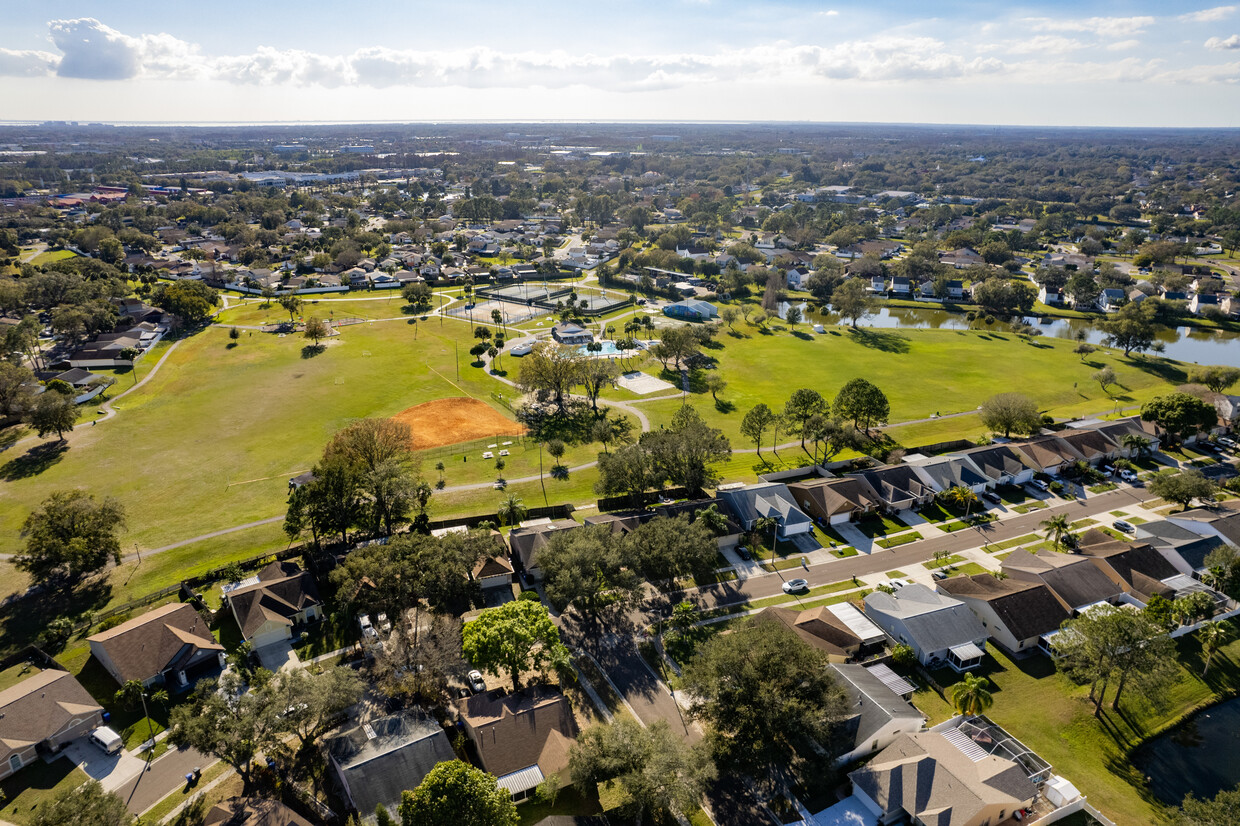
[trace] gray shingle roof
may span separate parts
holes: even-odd
[[[866,614],[886,629],[892,624],[883,620],[891,617],[903,624],[921,649],[930,652],[946,649],[969,642],[983,642],[988,635],[978,619],[963,602],[937,593],[918,583],[904,586],[893,595],[878,591],[865,596]]]
[[[831,667],[837,672],[841,684],[850,696],[850,715],[844,722],[845,731],[852,735],[854,748],[869,742],[873,735],[894,719],[924,720],[926,716],[894,692],[862,665],[833,663]]]
[[[326,741],[327,750],[344,774],[355,806],[363,816],[372,815],[377,804],[384,804],[394,815],[400,803],[402,792],[416,788],[428,772],[439,762],[456,760],[456,756],[441,726],[433,719],[422,719],[409,715],[401,714],[375,720]],[[371,738],[367,726],[375,736]]]
[[[1042,551],[1035,555],[1018,548],[1002,562],[1002,571],[1016,573],[1016,578],[1027,579],[1032,576],[1041,580],[1068,606],[1073,609],[1116,598],[1122,593],[1122,589],[1110,579],[1086,557],[1061,554],[1051,551]]]
[[[798,507],[793,496],[785,484],[778,483],[763,483],[735,490],[721,491],[717,494],[733,511],[744,525],[748,525],[758,518],[767,517],[776,517],[784,527],[797,525],[812,521]]]

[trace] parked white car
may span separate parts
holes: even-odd
[[[1137,474],[1126,468],[1119,471],[1119,475],[1122,480],[1129,483],[1136,482],[1138,479]]]

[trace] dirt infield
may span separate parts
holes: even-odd
[[[505,417],[484,402],[470,398],[447,398],[416,405],[396,415],[394,419],[408,424],[412,428],[414,449],[426,449],[500,435],[522,435],[525,429],[519,424]]]

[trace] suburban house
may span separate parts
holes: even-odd
[[[779,483],[761,483],[736,489],[717,491],[717,498],[729,507],[745,531],[753,531],[759,518],[774,518],[778,523],[777,535],[782,538],[812,533],[813,523],[809,516],[799,509],[793,496],[786,485]]]
[[[244,637],[256,649],[292,638],[294,627],[322,618],[321,600],[313,575],[291,562],[273,562],[264,568],[254,577],[243,581],[225,592],[224,597]]]
[[[1155,520],[1136,526],[1136,536],[1145,541],[1158,552],[1181,574],[1200,577],[1207,569],[1205,559],[1211,551],[1225,544],[1219,536],[1204,536],[1168,520]]]
[[[1016,811],[1032,804],[1039,788],[1024,768],[1005,754],[993,753],[987,747],[960,733],[960,728],[901,735],[867,765],[849,774],[855,794],[883,824],[901,822],[906,818],[913,822],[938,826],[987,826],[1005,821]]]
[[[672,318],[691,321],[708,321],[718,316],[718,312],[714,306],[708,302],[694,299],[686,299],[668,305],[664,309],[664,314]]]
[[[955,456],[941,456],[927,459],[923,461],[909,462],[917,474],[923,478],[925,482],[941,492],[957,486],[967,488],[976,493],[982,493],[991,482],[967,457]]]
[[[87,734],[102,723],[102,708],[70,673],[58,670],[43,670],[0,692],[0,779],[8,777],[25,766],[57,752],[68,743]]]
[[[893,594],[878,591],[868,594],[865,599],[865,615],[897,642],[911,646],[922,664],[928,666],[944,662],[958,672],[977,667],[984,656],[987,632],[975,615],[960,601],[935,592],[920,583],[904,585]]]
[[[482,767],[498,779],[499,786],[510,792],[515,800],[523,800],[549,775],[558,775],[566,779],[569,751],[576,738],[576,727],[568,700],[557,688],[546,686],[530,686],[520,692],[496,698],[484,693],[458,701],[457,706],[465,733],[476,748]]]
[[[1240,546],[1240,513],[1233,510],[1217,510],[1193,509],[1168,516],[1167,521],[1205,537],[1217,537],[1229,545]]]
[[[1179,595],[1178,591],[1198,586],[1204,589],[1197,581],[1183,575],[1161,554],[1148,544],[1132,544],[1115,540],[1098,530],[1090,530],[1081,537],[1079,554],[1088,558],[1115,584],[1128,594],[1143,604],[1148,603],[1150,597],[1157,595],[1173,600]]]
[[[310,822],[280,802],[269,798],[249,798],[233,797],[220,802],[207,812],[202,826],[313,826]]]
[[[1136,454],[1136,450],[1123,446],[1124,436],[1132,436],[1146,439],[1149,443],[1148,449],[1152,452],[1158,451],[1161,441],[1153,424],[1142,420],[1136,416],[1126,418],[1108,422],[1104,421],[1094,422],[1082,425],[1082,429],[1088,429],[1097,431],[1120,447],[1118,456],[1130,457]]]
[[[548,520],[540,524],[524,525],[511,530],[508,537],[508,543],[514,568],[535,580],[541,579],[541,571],[537,568],[536,553],[547,544],[551,535],[558,531],[569,530],[580,528],[580,524],[570,519],[553,521]]]
[[[586,526],[601,525],[607,525],[614,535],[625,535],[632,532],[642,525],[654,518],[655,514],[649,511],[628,511],[617,513],[605,513],[593,514],[584,518],[582,523]]]
[[[851,741],[851,748],[837,757],[837,764],[844,764],[887,747],[901,735],[921,731],[927,717],[907,701],[916,688],[884,664],[870,666],[832,663],[831,667],[838,681],[848,694],[850,702],[848,714],[841,722],[840,738]]]
[[[383,804],[393,816],[397,814],[403,791],[415,788],[438,763],[458,759],[443,728],[433,717],[422,717],[411,714],[398,714],[369,721],[324,741],[329,763],[342,788],[345,800],[365,823],[374,824],[376,807]]]
[[[513,570],[513,566],[504,555],[490,555],[480,559],[473,569],[473,577],[478,583],[484,594],[489,591],[507,589],[511,592]]]
[[[571,322],[563,322],[555,325],[552,330],[552,336],[558,343],[569,345],[581,345],[593,342],[593,334],[579,325]]]
[[[1001,580],[990,573],[971,575],[959,575],[937,583],[938,590],[963,602],[979,619],[993,641],[1007,652],[1014,654],[1038,650],[1041,636],[1054,631],[1071,616],[1044,584],[1010,578]]]
[[[840,663],[881,651],[887,639],[882,631],[847,602],[802,611],[778,607],[767,607],[754,617],[754,622],[763,623],[777,622],[785,626],[807,644],[825,653],[830,661]]]
[[[970,248],[962,248],[954,250],[939,252],[939,262],[955,269],[965,269],[985,263],[981,255]]]
[[[1007,444],[995,444],[961,451],[958,455],[967,457],[989,481],[991,486],[1004,485],[1021,485],[1031,480],[1034,472],[1032,467],[1026,464],[1019,453]]]
[[[1065,302],[1065,295],[1063,289],[1055,287],[1049,287],[1045,284],[1040,286],[1038,294],[1038,301],[1047,305],[1063,305]]]
[[[1065,610],[1075,615],[1089,606],[1104,602],[1116,602],[1124,591],[1086,557],[1039,549],[1035,554],[1019,547],[1001,562],[1001,570],[1013,580],[1045,584]]]
[[[911,295],[912,289],[912,283],[908,277],[900,276],[896,276],[892,278],[891,289],[891,293],[897,297],[907,296]]]
[[[885,509],[892,512],[908,509],[927,504],[934,499],[937,491],[918,475],[912,465],[893,465],[851,474],[848,477],[864,479],[878,495]]]
[[[120,686],[134,679],[148,686],[159,682],[174,690],[186,688],[199,677],[223,669],[225,662],[224,647],[216,641],[205,618],[189,603],[172,603],[155,609],[88,638],[92,654]]]
[[[1106,312],[1115,312],[1128,301],[1124,289],[1112,288],[1107,288],[1102,290],[1098,302],[1099,306]]]
[[[882,504],[882,500],[864,479],[856,477],[822,478],[790,482],[787,487],[799,507],[805,512],[824,523],[835,524],[845,523],[867,513],[873,512]]]
[[[1111,461],[1121,456],[1121,446],[1099,430],[1089,429],[1068,429],[1057,434],[1058,438],[1069,445],[1072,449],[1083,456],[1085,461],[1094,466],[1105,461]]]
[[[1038,471],[1057,477],[1062,471],[1075,462],[1084,460],[1084,456],[1065,441],[1056,436],[1047,436],[1042,438],[1011,444],[1014,448],[1020,451],[1026,458],[1027,463]]]

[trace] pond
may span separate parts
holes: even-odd
[[[1164,356],[1184,362],[1211,365],[1224,365],[1240,367],[1240,337],[1236,333],[1188,327],[1159,328],[1156,338],[1165,346]],[[932,307],[896,307],[884,306],[874,315],[863,320],[859,326],[901,329],[989,329],[983,321],[970,322],[963,312],[958,313]],[[1105,333],[1096,327],[1092,320],[1031,317],[1024,319],[1043,335],[1072,340],[1083,329],[1088,343],[1103,345]],[[833,312],[809,308],[803,301],[797,304],[806,322],[828,325],[848,324]],[[777,307],[779,316],[783,318],[789,305],[786,301]],[[997,319],[993,326],[998,329],[1007,325]]]
[[[1177,807],[1189,791],[1200,798],[1211,798],[1221,790],[1240,784],[1240,761],[1235,756],[1240,753],[1240,699],[1233,699],[1196,714],[1174,728],[1142,745],[1132,755],[1132,763],[1150,778],[1150,789],[1161,801]]]

